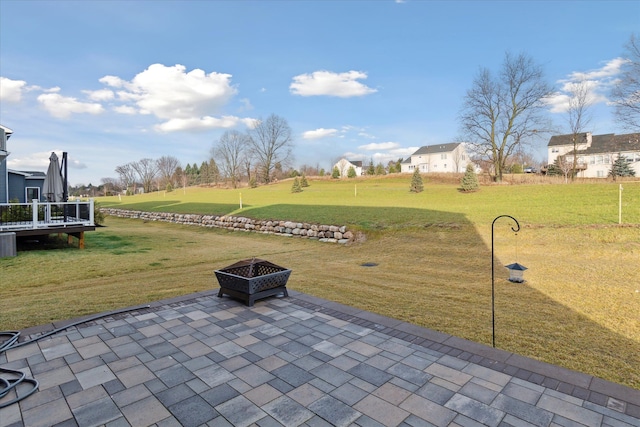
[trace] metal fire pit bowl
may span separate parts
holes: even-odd
[[[243,301],[249,306],[253,306],[255,301],[272,295],[283,294],[286,298],[288,295],[286,284],[292,270],[274,264],[265,260],[253,258],[251,259],[243,260],[219,270],[214,271],[220,286],[218,297],[222,297],[225,294]]]

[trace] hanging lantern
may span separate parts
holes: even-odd
[[[525,282],[523,275],[524,271],[528,268],[516,262],[512,264],[504,266],[509,270],[509,281],[515,283],[521,283]]]

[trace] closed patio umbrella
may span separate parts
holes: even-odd
[[[50,162],[43,185],[43,193],[49,202],[58,202],[63,201],[64,186],[58,158],[54,151],[52,152],[50,158],[49,157]]]

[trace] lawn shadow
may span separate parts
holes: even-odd
[[[367,309],[373,307],[382,314],[490,345],[492,341],[491,268],[492,255],[490,238],[479,234],[478,227],[463,214],[426,209],[335,206],[274,205],[247,210],[245,214],[253,218],[278,219],[333,225],[328,218],[343,217],[346,224],[376,235],[376,240],[360,247],[351,254],[359,264],[373,262],[380,265],[362,271],[357,277],[343,277],[336,285],[328,284],[343,303]],[[495,322],[497,347],[601,377],[615,375],[611,380],[636,388],[640,386],[640,343],[620,334],[577,311],[566,302],[557,301],[536,288],[534,283],[515,284],[508,281],[508,270],[504,267],[515,259],[499,259],[511,251],[503,246],[509,245],[515,224],[507,217],[495,223]],[[366,292],[345,293],[340,284],[346,280],[367,288]],[[422,304],[424,316],[416,315]],[[544,266],[527,265],[530,270]],[[526,260],[526,253],[519,256]]]

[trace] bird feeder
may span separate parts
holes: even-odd
[[[515,283],[521,283],[525,282],[523,275],[524,271],[528,268],[524,266],[516,262],[517,263],[510,264],[505,266],[509,271],[509,281]]]

